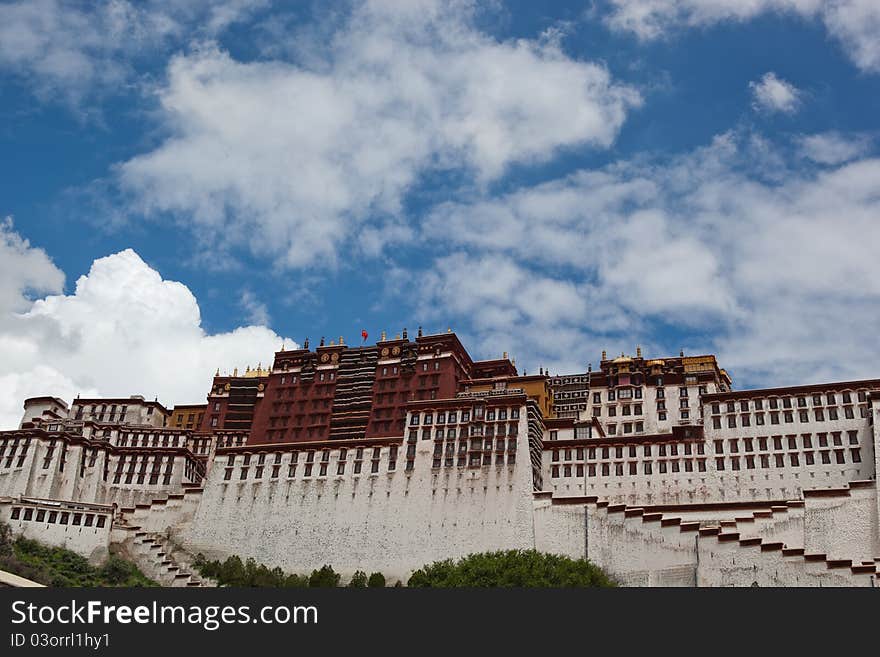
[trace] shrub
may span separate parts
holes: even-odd
[[[71,551],[61,548],[48,546],[33,540],[22,538],[12,540],[10,528],[0,522],[0,568],[39,583],[49,586],[156,586],[156,583],[144,576],[135,565],[117,556],[111,556],[101,567],[94,567],[83,557]]]
[[[373,572],[369,577],[367,584],[368,587],[386,587],[386,579],[382,573],[378,572]]]
[[[614,585],[608,576],[598,567],[584,559],[574,560],[560,555],[546,554],[531,550],[510,550],[473,554],[456,561],[450,559],[429,564],[413,573],[407,586],[416,587],[605,587]]]
[[[355,572],[350,581],[347,587],[354,588],[366,588],[368,583],[368,579],[366,573],[360,570]]]
[[[0,558],[9,557],[13,554],[13,544],[11,528],[7,524],[0,522]]]
[[[339,585],[340,575],[334,571],[332,567],[328,565],[324,565],[319,569],[313,571],[309,578],[309,587],[335,587]]]

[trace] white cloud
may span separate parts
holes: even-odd
[[[94,261],[88,274],[80,277],[72,294],[59,294],[63,276],[41,251],[31,248],[7,227],[0,242],[3,263],[11,263],[20,273],[0,307],[0,428],[13,428],[21,416],[23,398],[47,393],[69,400],[78,393],[86,395],[117,395],[144,394],[169,404],[203,402],[214,370],[266,363],[285,340],[265,326],[244,326],[227,333],[209,334],[202,328],[198,303],[185,284],[164,280],[131,249]],[[29,303],[23,296],[26,288],[57,292]]]
[[[111,89],[127,82],[131,74],[131,59],[156,55],[168,46],[197,36],[211,37],[265,4],[268,0],[190,0],[130,2],[126,0],[97,0],[93,2],[78,2],[74,0],[16,0],[0,5],[0,68],[18,73],[44,100],[60,99],[77,106],[94,91]]]
[[[828,165],[839,164],[852,160],[867,153],[871,146],[871,139],[862,135],[844,135],[835,131],[802,136],[797,140],[801,156],[818,163]]]
[[[863,71],[880,72],[880,4],[875,0],[610,0],[611,9],[605,20],[613,29],[632,32],[642,39],[654,39],[664,36],[677,29],[703,27],[731,21],[742,22],[770,13],[796,16],[805,19],[821,20],[829,34],[842,44],[851,60]]]
[[[29,305],[28,296],[34,293],[56,293],[62,290],[64,282],[64,275],[52,262],[44,250],[32,247],[29,242],[15,232],[11,216],[0,221],[0,307],[7,312],[21,311]]]
[[[791,114],[797,110],[801,103],[801,93],[794,85],[777,77],[775,73],[769,72],[763,75],[759,82],[754,81],[749,84],[753,97],[753,106],[757,111],[776,112]]]
[[[290,267],[336,264],[340,249],[376,256],[388,242],[410,238],[399,212],[405,195],[427,171],[459,169],[481,186],[501,176],[511,164],[547,161],[564,148],[610,146],[631,108],[641,103],[637,91],[615,83],[603,65],[568,58],[553,39],[497,41],[475,29],[468,5],[430,1],[402,2],[358,2],[352,13],[305,66],[278,61],[242,63],[214,46],[174,58],[159,97],[163,121],[170,135],[158,148],[120,165],[118,178],[137,212],[178,214],[229,244],[248,244],[256,253],[271,254]]]
[[[755,160],[754,137],[724,133],[706,147],[680,157],[619,163],[597,172],[583,172],[491,200],[443,205],[426,221],[425,234],[437,233],[441,226],[459,254],[435,261],[431,272],[419,277],[420,312],[429,317],[449,311],[473,328],[483,349],[502,343],[526,357],[530,370],[543,363],[568,370],[596,357],[601,349],[632,351],[637,342],[665,352],[715,350],[743,385],[796,383],[820,379],[877,376],[880,366],[880,345],[870,333],[880,320],[880,263],[875,250],[880,241],[880,159],[865,158],[807,171],[790,166],[782,151],[762,141],[759,153],[784,165],[780,174],[769,179]]]
[[[271,322],[270,316],[266,304],[259,300],[255,293],[251,289],[246,289],[241,293],[240,300],[240,305],[246,311],[248,319],[252,324],[263,326],[268,326]]]

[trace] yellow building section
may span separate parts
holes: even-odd
[[[545,419],[555,418],[556,415],[552,391],[549,383],[549,379],[545,377],[519,377],[511,380],[509,384],[513,387],[521,387],[527,396],[537,402],[542,414]]]
[[[197,429],[207,408],[205,403],[200,405],[178,405],[173,408],[167,426],[171,428],[186,429]]]
[[[682,362],[685,372],[694,372],[713,371],[717,370],[717,362],[714,355],[707,355],[705,356],[683,357]]]
[[[537,375],[531,376],[510,377],[505,379],[484,380],[485,382],[468,384],[468,392],[483,392],[497,389],[498,383],[502,380],[507,388],[520,388],[531,399],[537,402],[542,414],[545,419],[556,417],[552,391],[549,382],[549,377]]]

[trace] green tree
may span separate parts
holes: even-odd
[[[309,587],[335,587],[339,585],[340,575],[334,571],[332,567],[328,565],[324,565],[319,569],[313,571],[309,578]]]
[[[283,585],[284,587],[293,588],[304,588],[309,586],[309,579],[306,575],[288,574],[285,578]]]
[[[245,567],[241,560],[236,554],[226,559],[219,568],[219,581],[230,586],[245,586]]]
[[[11,527],[5,523],[0,522],[0,557],[10,557],[13,553],[13,544]]]
[[[408,582],[409,587],[603,587],[614,586],[613,581],[598,567],[584,559],[574,560],[560,555],[546,554],[531,550],[509,550],[493,552],[473,554],[456,561],[450,559],[429,564],[413,573]]]
[[[367,584],[368,587],[386,587],[386,579],[382,573],[378,572],[373,572],[369,577]]]
[[[368,583],[368,579],[366,573],[359,570],[354,573],[348,585],[349,588],[366,588]]]

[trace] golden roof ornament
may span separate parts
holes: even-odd
[[[338,344],[340,345],[344,345],[344,340],[343,336],[340,336],[339,339]]]
[[[381,332],[381,341],[386,341],[386,332],[387,331],[383,330]]]

